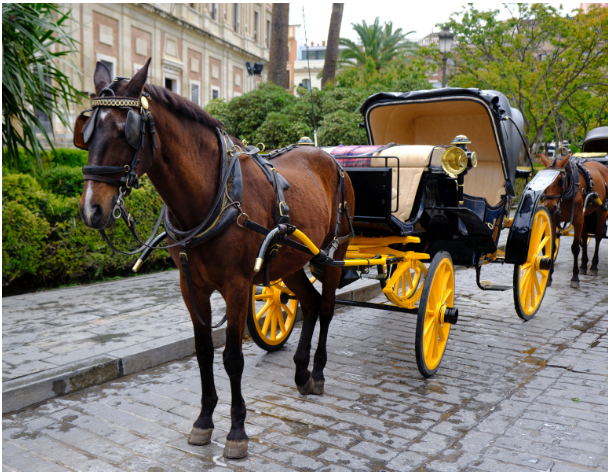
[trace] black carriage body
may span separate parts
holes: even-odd
[[[399,94],[383,93],[370,97],[360,109],[363,114],[370,143],[382,145],[392,142],[405,145],[421,144],[412,133],[404,132],[387,122],[399,122],[399,112],[411,106],[416,116],[412,121],[419,119],[423,125],[434,117],[446,128],[443,132],[439,129],[431,130],[435,141],[423,143],[441,147],[449,144],[458,133],[468,136],[472,143],[470,149],[475,151],[475,142],[485,141],[480,151],[492,152],[498,157],[504,178],[505,195],[495,204],[491,204],[482,196],[465,194],[462,205],[458,202],[456,178],[446,173],[435,158],[421,177],[409,220],[401,221],[395,216],[397,208],[391,208],[391,197],[383,192],[392,185],[390,168],[345,168],[353,183],[356,201],[354,223],[357,233],[365,236],[414,235],[421,239],[421,243],[408,245],[408,249],[427,253],[432,257],[439,251],[449,251],[456,265],[477,266],[485,254],[495,253],[503,224],[514,190],[513,184],[522,142],[509,119],[522,127],[523,121],[518,110],[512,109],[505,96],[497,92],[472,89],[442,89],[438,90]],[[396,118],[375,123],[374,110],[389,110]],[[474,109],[469,123],[458,115],[458,109]],[[488,136],[481,136],[477,127],[482,120]],[[379,175],[383,175],[385,180],[381,183],[377,181]],[[372,209],[371,200],[378,206]],[[383,131],[388,125],[390,133]]]
[[[600,162],[608,167],[608,127],[600,127],[590,131],[585,138],[582,145],[582,153],[575,153],[574,156],[590,162]]]

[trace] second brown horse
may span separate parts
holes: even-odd
[[[583,174],[577,166],[571,163],[571,154],[560,160],[555,161],[542,154],[538,154],[546,168],[554,166],[554,168],[567,170],[554,181],[546,190],[547,195],[560,195],[564,178],[571,179],[572,172],[579,173],[579,187],[575,189],[573,197],[565,201],[553,198],[547,200],[546,205],[552,215],[554,229],[557,229],[557,210],[558,208],[561,222],[570,222],[572,216],[572,225],[574,229],[574,238],[571,248],[574,258],[573,275],[571,281],[571,288],[579,288],[579,273],[586,274],[588,261],[587,250],[587,232],[595,233],[595,251],[589,271],[590,275],[597,275],[599,259],[599,245],[605,233],[607,213],[595,199],[591,200],[583,213],[585,195],[591,191]],[[606,202],[607,198],[608,170],[604,165],[594,162],[584,162],[582,164],[589,174],[594,184],[593,191],[597,193],[602,203]],[[585,217],[595,213],[595,228],[587,228],[585,224]],[[578,265],[578,257],[582,246],[582,253],[580,272]],[[552,277],[553,266],[550,273]]]
[[[155,151],[147,139],[141,152],[137,175],[147,174],[166,204],[174,222],[184,231],[197,226],[209,211],[215,196],[219,193],[221,149],[216,130],[223,125],[193,103],[163,88],[146,84],[149,62],[130,81],[118,80],[113,82],[106,67],[98,62],[94,77],[97,96],[107,87],[118,97],[140,98],[144,89],[149,95],[149,109],[154,117],[158,147]],[[244,367],[242,348],[251,284],[261,283],[261,276],[254,273],[254,261],[263,236],[232,223],[225,231],[203,244],[189,249],[188,256],[198,309],[207,325],[211,324],[210,294],[218,290],[226,302],[227,324],[223,361],[231,386],[231,426],[224,451],[225,457],[238,458],[247,455],[248,436],[245,431],[246,408],[241,392],[241,380]],[[295,294],[300,302],[304,318],[299,344],[295,356],[295,383],[302,394],[323,393],[328,328],[334,312],[335,292],[341,275],[340,268],[324,267],[322,296],[312,285],[302,269],[312,256],[284,246],[271,265],[270,280],[282,279]],[[307,235],[317,247],[325,248],[333,239],[340,197],[337,164],[328,154],[316,148],[300,147],[273,160],[273,164],[291,185],[285,192],[286,201],[291,210],[291,223]],[[191,444],[202,445],[210,443],[214,425],[212,416],[218,400],[213,373],[214,348],[210,329],[201,324],[193,313],[185,277],[179,263],[179,246],[170,250],[171,257],[180,269],[180,281],[183,298],[191,314],[202,387],[202,407],[189,438]],[[131,161],[133,150],[125,140],[125,125],[128,109],[116,107],[101,107],[96,117],[95,130],[89,144],[88,166],[124,166]],[[242,208],[253,221],[270,229],[274,226],[274,191],[261,169],[244,153],[239,157],[243,178]],[[86,179],[80,205],[81,215],[86,225],[97,230],[113,225],[112,211],[117,200],[118,187],[102,182]],[[312,373],[308,370],[312,337],[317,318],[320,322],[319,338]],[[346,202],[354,214],[354,194],[349,177],[345,176]],[[342,213],[341,236],[348,233],[347,217]],[[342,259],[347,251],[343,244],[334,254],[334,259]]]

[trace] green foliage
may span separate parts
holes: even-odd
[[[400,55],[405,55],[405,53],[415,51],[416,47],[415,43],[407,41],[405,37],[414,32],[404,33],[400,27],[393,32],[393,26],[392,22],[387,22],[381,27],[377,16],[373,24],[367,24],[364,19],[361,24],[352,24],[353,28],[359,37],[361,46],[348,38],[340,38],[340,45],[348,47],[340,52],[340,65],[345,66],[350,66],[354,63],[360,67],[366,67],[369,61],[371,60],[375,69],[379,70],[385,67],[394,59]]]
[[[132,256],[115,255],[103,242],[97,232],[85,227],[79,215],[79,203],[82,184],[81,167],[60,166],[51,168],[35,177],[31,175],[12,173],[3,175],[2,183],[3,219],[3,285],[10,287],[26,283],[37,286],[80,281],[92,281],[109,274],[128,273],[135,260]],[[152,229],[163,202],[146,176],[141,181],[141,189],[133,191],[126,205],[137,220],[139,234],[147,235]],[[137,246],[123,222],[119,221],[108,233],[117,247],[132,250]],[[154,251],[146,264],[149,267],[170,267],[167,251]]]
[[[275,149],[281,147],[287,143],[295,143],[303,136],[307,136],[312,135],[312,124],[306,124],[300,121],[293,121],[289,115],[279,112],[270,112],[265,120],[256,132],[254,142],[262,142],[270,149]]]
[[[80,167],[71,167],[66,165],[62,165],[44,170],[41,174],[40,179],[41,183],[45,190],[51,191],[56,194],[71,197],[80,197],[82,193],[84,184],[82,171]]]
[[[422,70],[402,62],[394,61],[388,66],[382,69],[377,70],[372,59],[368,58],[363,67],[348,67],[341,71],[336,77],[336,83],[338,87],[349,88],[354,88],[366,94],[366,98],[370,95],[382,91],[394,91],[403,92],[427,89],[431,88],[431,86]]]
[[[289,94],[281,87],[269,82],[260,85],[254,90],[239,97],[233,98],[227,105],[226,112],[230,115],[225,118],[225,124],[228,132],[240,139],[245,139],[250,140],[256,135],[256,131],[264,122],[270,113],[280,111],[297,100],[295,96]]]
[[[585,95],[592,97],[588,102],[594,102],[594,121],[601,115],[608,84],[606,72],[608,65],[608,9],[591,6],[587,14],[580,11],[566,17],[561,10],[550,5],[538,3],[530,4],[520,3],[506,7],[512,16],[505,20],[498,19],[504,10],[480,11],[470,4],[460,12],[453,15],[446,25],[454,32],[458,42],[453,52],[455,73],[449,85],[499,90],[507,95],[512,104],[524,114],[524,132],[535,154],[542,142],[558,128],[558,134],[565,134],[564,122],[571,127],[582,118],[573,111],[580,105],[584,106]]]
[[[54,165],[59,166],[81,167],[87,165],[88,155],[88,151],[78,149],[62,148],[56,148],[49,154],[52,154],[52,160]]]
[[[367,144],[367,139],[365,131],[357,126],[362,120],[361,115],[358,113],[341,110],[336,111],[325,115],[322,126],[319,127],[318,134],[319,146],[328,146],[340,144],[349,145],[363,145]]]
[[[36,274],[45,260],[45,251],[46,247],[45,240],[50,229],[49,223],[31,211],[25,206],[15,201],[3,202],[2,217],[2,271],[3,281],[9,282],[17,277],[29,274]]]
[[[3,118],[2,129],[3,144],[6,148],[5,158],[14,169],[24,165],[18,161],[24,156],[19,152],[18,147],[26,149],[27,162],[31,164],[31,157],[35,157],[40,168],[42,168],[42,148],[36,131],[42,132],[49,145],[53,147],[51,140],[36,114],[37,110],[49,116],[56,116],[66,128],[71,128],[69,109],[70,104],[79,103],[84,94],[72,85],[70,78],[61,70],[67,68],[78,71],[73,58],[77,42],[73,37],[73,32],[65,30],[65,24],[69,17],[69,12],[64,14],[59,7],[51,3],[5,3],[2,7],[2,114]],[[54,124],[51,119],[51,131]]]

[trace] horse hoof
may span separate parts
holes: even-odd
[[[580,275],[587,275],[587,269],[580,268]]]
[[[552,283],[552,281],[550,278],[547,282],[546,287],[551,287]]]
[[[598,270],[590,270],[589,273],[590,276],[598,276]]]
[[[324,380],[314,380],[314,387],[312,393],[315,395],[322,395],[324,392]]]
[[[571,281],[570,286],[571,288],[578,289],[579,287],[579,281]]]
[[[248,454],[248,438],[243,440],[227,440],[226,443],[223,454],[225,458],[232,459],[240,459],[246,457]]]
[[[198,427],[193,427],[188,439],[188,443],[192,445],[196,445],[200,446],[209,444],[211,442],[211,438],[213,430],[213,428],[206,429],[196,428]]]
[[[313,393],[315,385],[315,381],[313,380],[312,375],[311,375],[305,385],[301,386],[297,386],[297,388],[298,392],[302,395],[307,395]]]

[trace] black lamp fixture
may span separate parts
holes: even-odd
[[[263,68],[263,64],[261,63],[253,63],[247,60],[246,65],[247,71],[250,76],[261,76]]]
[[[446,88],[447,78],[447,54],[449,54],[452,48],[454,36],[449,30],[447,26],[438,34],[439,40],[439,48],[440,52],[443,56],[442,75],[442,88]]]

